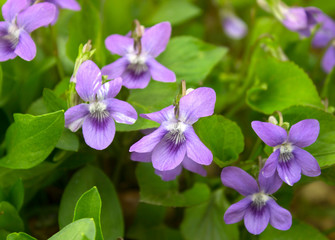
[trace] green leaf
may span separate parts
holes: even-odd
[[[85,218],[76,221],[70,224],[65,227],[59,232],[52,236],[49,240],[63,240],[67,239],[76,240],[81,240],[85,237],[84,236],[90,240],[95,240],[96,231],[95,226],[94,219]]]
[[[141,201],[146,203],[164,206],[174,207],[178,207],[191,206],[201,203],[205,201],[209,198],[210,190],[206,184],[202,183],[195,183],[193,187],[183,192],[179,192],[178,188],[178,184],[176,180],[172,181],[164,181],[158,176],[154,172],[154,170],[151,164],[143,163],[139,163],[136,169],[136,174],[138,181],[140,189],[140,197]]]
[[[10,232],[18,231],[22,231],[24,230],[24,226],[23,222],[14,206],[7,202],[3,201],[4,202],[0,202],[0,229],[2,229],[6,230]]]
[[[80,142],[79,144],[79,139],[77,135],[66,128],[64,128],[63,132],[56,146],[56,148],[57,148],[68,151],[73,151],[77,152],[79,148]]]
[[[270,226],[260,235],[260,240],[303,240],[307,239],[320,240],[325,240],[329,239],[318,231],[318,230],[311,226],[307,224],[301,222],[293,221],[292,225],[290,229],[286,231],[281,231],[274,228]]]
[[[309,107],[298,106],[294,106],[287,109],[282,112],[284,117],[284,121],[289,122],[291,126],[296,123],[302,120],[307,119],[317,119],[320,124],[320,132],[318,138],[315,143],[308,147],[304,148],[304,149],[312,154],[317,160],[321,168],[322,167],[327,167],[335,164],[335,117],[331,114],[315,108]]]
[[[317,91],[312,81],[305,72],[292,62],[282,62],[269,56],[256,59],[254,72],[256,81],[254,86],[247,91],[247,103],[255,110],[267,114],[271,114],[275,111],[281,111],[284,109],[294,105],[302,105],[319,107],[323,106]]]
[[[11,188],[9,193],[8,200],[11,203],[15,206],[19,212],[23,204],[24,200],[24,188],[23,183],[21,179],[19,179]]]
[[[2,67],[0,64],[0,100],[2,98],[3,84],[3,74]]]
[[[61,110],[66,110],[67,108],[67,104],[65,100],[59,98],[52,90],[45,88],[43,91],[43,99],[44,103],[47,108],[49,112],[53,112]]]
[[[328,100],[328,104],[333,107],[335,107],[335,97],[333,93],[334,93],[335,89],[335,70],[333,67],[333,69],[328,75],[324,84],[323,89],[321,95],[323,98],[327,98]]]
[[[12,233],[7,236],[7,240],[37,240],[37,239],[25,233],[21,232],[19,233]]]
[[[185,239],[186,240],[192,240],[215,239],[235,240],[239,239],[239,235],[238,228],[236,224],[232,225],[228,225],[224,223],[223,216],[225,211],[228,207],[228,204],[225,198],[222,190],[218,190],[212,194],[211,198],[206,202],[194,207],[187,208],[185,212],[184,218],[181,225],[181,231]]]
[[[200,15],[201,11],[198,7],[185,0],[171,0],[169,1],[165,1],[160,4],[156,9],[157,9],[153,14],[148,17],[147,21],[145,21],[147,25],[152,25],[165,21],[169,21],[172,25],[176,25],[182,23],[199,15]]]
[[[59,224],[62,229],[64,227],[72,221],[77,200],[88,190],[95,186],[96,186],[100,193],[102,202],[101,223],[102,232],[105,240],[114,240],[119,237],[123,237],[124,229],[123,218],[121,209],[115,189],[112,183],[106,175],[99,169],[88,165],[87,167],[80,169],[72,178],[65,189],[60,205],[59,216]]]
[[[102,240],[104,239],[102,234],[100,221],[101,211],[101,199],[98,191],[96,187],[93,187],[93,188],[84,193],[80,198],[77,203],[75,209],[73,221],[84,218],[93,218],[95,223],[96,229],[96,240]]]
[[[163,65],[171,70],[175,72],[177,79],[184,80],[188,83],[193,85],[197,85],[201,82],[206,78],[213,68],[224,56],[227,52],[227,49],[223,47],[218,47],[204,42],[200,40],[193,37],[187,36],[173,37],[168,44],[166,50],[158,57],[158,61]]]
[[[175,97],[178,92],[178,88],[176,83],[166,83],[151,81],[147,88],[143,89],[135,89],[131,91],[129,97],[127,101],[135,108],[138,114],[145,113],[149,113],[153,112],[158,111],[173,104]],[[148,120],[138,116],[138,119],[135,124],[131,125],[123,124],[117,124],[116,131],[131,131],[156,127],[160,125],[153,121]]]
[[[196,123],[194,125],[195,130],[197,134],[201,140],[212,152],[214,156],[214,161],[221,167],[225,166],[233,161],[237,160],[239,155],[244,149],[244,137],[238,125],[234,122],[220,115],[213,115],[213,116],[202,118]]]
[[[16,169],[25,169],[34,167],[46,159],[56,145],[64,129],[64,115],[63,111],[59,111],[52,113],[38,116],[34,116],[26,114],[14,114],[15,123],[11,125],[7,132],[5,142],[6,140],[7,155],[0,159],[0,166]]]

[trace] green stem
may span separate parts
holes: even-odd
[[[54,55],[56,58],[57,68],[60,79],[60,80],[64,79],[65,75],[61,60],[59,56],[59,54],[57,42],[57,38],[54,30],[52,26],[49,27],[50,29],[52,41],[53,51]]]

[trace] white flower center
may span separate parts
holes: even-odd
[[[127,69],[132,71],[137,75],[147,71],[148,69],[146,62],[148,57],[146,53],[142,52],[142,53],[138,55],[134,50],[135,49],[130,49],[127,55],[126,56],[128,60],[130,63],[127,68]]]
[[[176,123],[171,123],[167,125],[166,129],[169,131],[166,135],[167,138],[176,144],[178,144],[184,142],[186,139],[184,135],[185,130],[187,129],[188,125],[182,122],[174,122]]]
[[[17,45],[19,41],[19,38],[21,30],[15,23],[11,23],[8,29],[8,34],[2,37],[7,40],[11,43],[13,48],[15,48]]]
[[[257,207],[258,209],[264,206],[266,203],[270,198],[268,195],[263,192],[258,192],[260,193],[256,193],[251,196],[253,206]]]
[[[280,154],[279,159],[280,161],[285,162],[290,161],[288,160],[292,159],[293,155],[292,153],[294,148],[292,144],[287,142],[275,147],[274,150],[278,149],[280,150]]]
[[[109,112],[105,109],[107,109],[107,105],[104,103],[100,101],[96,101],[98,102],[93,102],[89,104],[89,109],[91,116],[99,120],[103,120],[105,118],[109,116]]]

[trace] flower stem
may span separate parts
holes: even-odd
[[[52,43],[54,56],[56,57],[57,68],[60,79],[60,80],[64,79],[65,75],[61,60],[59,56],[59,53],[58,48],[56,35],[54,30],[52,26],[49,27],[51,33]]]

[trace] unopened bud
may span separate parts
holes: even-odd
[[[186,95],[187,95],[193,91],[195,89],[191,88],[188,88],[186,91]]]
[[[268,122],[274,124],[274,125],[278,125],[278,121],[277,120],[274,116],[270,116],[268,119]]]
[[[282,122],[284,123],[280,126],[286,130],[289,130],[290,126],[291,125],[287,122]]]

